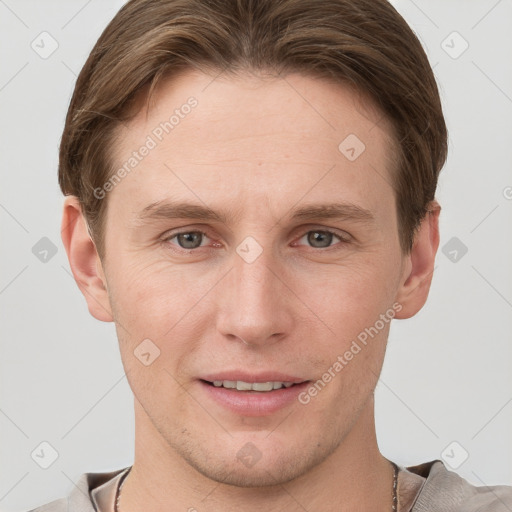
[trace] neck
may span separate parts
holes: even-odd
[[[392,508],[393,466],[379,452],[375,432],[373,395],[348,433],[344,438],[323,461],[293,480],[263,487],[242,487],[223,484],[206,477],[194,469],[164,441],[135,399],[136,422],[136,439],[134,464],[124,483],[119,504],[119,512],[135,512],[142,509],[148,512],[156,512],[164,508],[171,512],[181,510],[219,512],[230,510],[244,510],[244,512],[277,511],[295,512],[299,511],[346,512],[355,510],[389,512]]]

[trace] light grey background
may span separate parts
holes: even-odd
[[[113,325],[93,320],[71,275],[60,237],[61,195],[57,185],[57,155],[63,122],[76,77],[96,39],[123,2],[98,0],[60,1],[0,0],[0,102],[1,152],[0,223],[1,227],[0,302],[2,339],[0,363],[0,510],[23,511],[68,494],[82,472],[115,470],[132,463],[134,436],[132,395],[123,372]],[[393,2],[423,41],[440,86],[450,137],[450,156],[440,178],[437,197],[443,208],[441,215],[441,240],[429,301],[416,318],[393,322],[384,370],[376,392],[378,440],[385,456],[407,466],[440,458],[457,467],[456,471],[476,485],[512,484],[512,240],[512,0],[397,0]],[[59,454],[48,470],[40,467],[52,452],[41,442],[48,442]],[[53,54],[44,59],[30,46],[34,40],[39,52],[50,51],[52,42],[44,30],[59,44]],[[45,236],[55,245],[57,252],[45,254],[37,243]],[[462,256],[461,244],[468,248]]]

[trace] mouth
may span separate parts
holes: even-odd
[[[199,379],[200,388],[211,403],[220,406],[224,411],[228,411],[238,416],[255,417],[267,416],[299,403],[299,395],[309,386],[311,381],[298,380],[294,383],[290,380],[269,380],[257,379],[261,382],[235,380],[219,380]]]

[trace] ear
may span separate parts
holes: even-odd
[[[403,307],[396,315],[395,318],[404,319],[414,316],[424,305],[427,299],[433,275],[435,258],[439,244],[439,215],[442,207],[434,200],[429,205],[428,212],[423,219],[416,233],[410,254],[405,258],[401,283],[396,299]]]
[[[113,318],[106,285],[106,281],[101,262],[96,247],[89,234],[86,222],[81,210],[79,199],[75,196],[67,196],[64,203],[61,230],[62,239],[74,278],[86,300],[89,311],[96,319],[107,322],[112,322]]]

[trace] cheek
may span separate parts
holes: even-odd
[[[116,275],[111,277],[116,283],[111,289],[113,307],[122,360],[131,388],[139,402],[153,410],[166,410],[166,406],[159,400],[164,399],[169,403],[180,404],[179,395],[184,392],[180,384],[186,381],[184,360],[190,352],[191,341],[188,327],[189,338],[184,337],[180,319],[185,317],[192,304],[196,301],[193,294],[185,293],[183,287],[186,283],[183,273],[163,268],[153,268],[141,265],[136,268],[118,268]],[[191,326],[185,319],[183,326]]]
[[[112,278],[111,294],[118,319],[139,327],[151,327],[163,323],[170,322],[185,312],[190,303],[196,295],[200,294],[205,284],[204,280],[199,282],[196,277],[192,278],[190,269],[177,265],[172,265],[167,262],[144,264],[142,258],[134,265],[125,267],[119,266]]]
[[[387,269],[382,260],[362,265],[349,265],[332,269],[305,281],[303,290],[305,301],[317,317],[311,316],[316,339],[317,354],[322,358],[320,389],[325,382],[330,391],[319,393],[324,396],[329,395],[335,400],[349,400],[355,408],[374,387],[384,359],[386,343],[390,325],[395,313],[392,306],[394,299],[393,289],[395,277],[391,268]]]
[[[334,266],[309,276],[305,273],[294,287],[298,295],[303,297],[306,303],[330,329],[325,333],[344,338],[351,336],[356,336],[360,330],[371,325],[391,306],[396,290],[394,290],[396,278],[392,269],[387,267],[377,260]]]
[[[213,271],[193,272],[190,267],[171,265],[167,262],[154,263],[147,265],[140,258],[136,266],[118,266],[110,276],[109,289],[123,361],[126,368],[134,371],[138,382],[143,383],[150,377],[155,380],[150,383],[152,388],[159,387],[178,386],[173,376],[180,382],[186,379],[186,363],[205,337],[205,326],[209,325],[208,318],[213,313],[206,296],[219,277]],[[155,359],[146,369],[138,357],[143,353],[150,353],[145,359]]]

